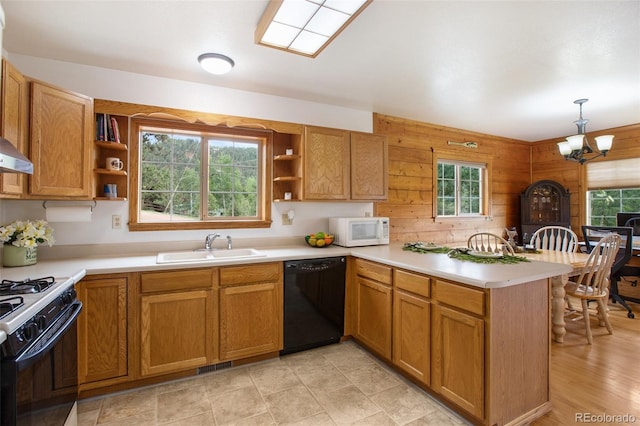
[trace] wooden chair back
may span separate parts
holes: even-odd
[[[571,280],[577,285],[576,290],[570,293],[585,293],[581,296],[594,298],[601,297],[608,297],[609,282],[611,273],[611,269],[621,244],[622,239],[619,234],[612,233],[600,238],[593,248],[587,261],[581,273],[576,280]]]
[[[505,249],[509,255],[516,255],[510,244],[503,238],[496,234],[485,232],[480,232],[470,236],[467,243],[467,247],[473,250],[480,251],[498,253],[502,253]]]
[[[576,252],[578,249],[578,236],[569,228],[558,226],[547,226],[539,229],[532,236],[530,243],[537,249],[549,250],[565,252]]]

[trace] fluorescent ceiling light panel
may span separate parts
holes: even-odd
[[[307,31],[302,31],[289,47],[289,49],[311,55],[317,51],[328,41],[329,37],[324,36]]]
[[[265,43],[280,47],[287,48],[301,31],[297,28],[275,22],[272,22],[267,29],[262,40]]]
[[[270,0],[265,11],[258,24],[255,34],[255,43],[311,57],[315,57],[365,8],[370,4],[372,0]]]
[[[306,30],[320,34],[329,37],[336,33],[346,22],[350,17],[350,15],[324,7],[322,7],[313,17],[306,26]]]

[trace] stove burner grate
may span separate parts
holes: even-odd
[[[11,313],[17,309],[24,305],[24,301],[23,297],[19,296],[14,297],[0,300],[0,319]]]
[[[25,294],[36,293],[43,292],[56,282],[55,281],[54,277],[46,277],[31,280],[33,279],[28,278],[21,281],[3,280],[0,284],[0,295]]]

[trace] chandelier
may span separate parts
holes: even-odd
[[[575,161],[583,164],[601,156],[605,156],[611,148],[614,135],[603,135],[594,138],[597,146],[595,150],[589,143],[586,137],[585,130],[588,119],[584,119],[582,115],[582,105],[588,101],[588,99],[578,99],[573,103],[580,105],[580,115],[578,120],[574,121],[578,129],[578,134],[567,137],[565,141],[557,143],[560,153],[564,156],[565,160]]]

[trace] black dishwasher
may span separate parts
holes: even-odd
[[[284,261],[284,344],[280,355],[297,352],[325,345],[339,342],[344,333],[344,317],[346,257],[325,258],[289,261]]]

